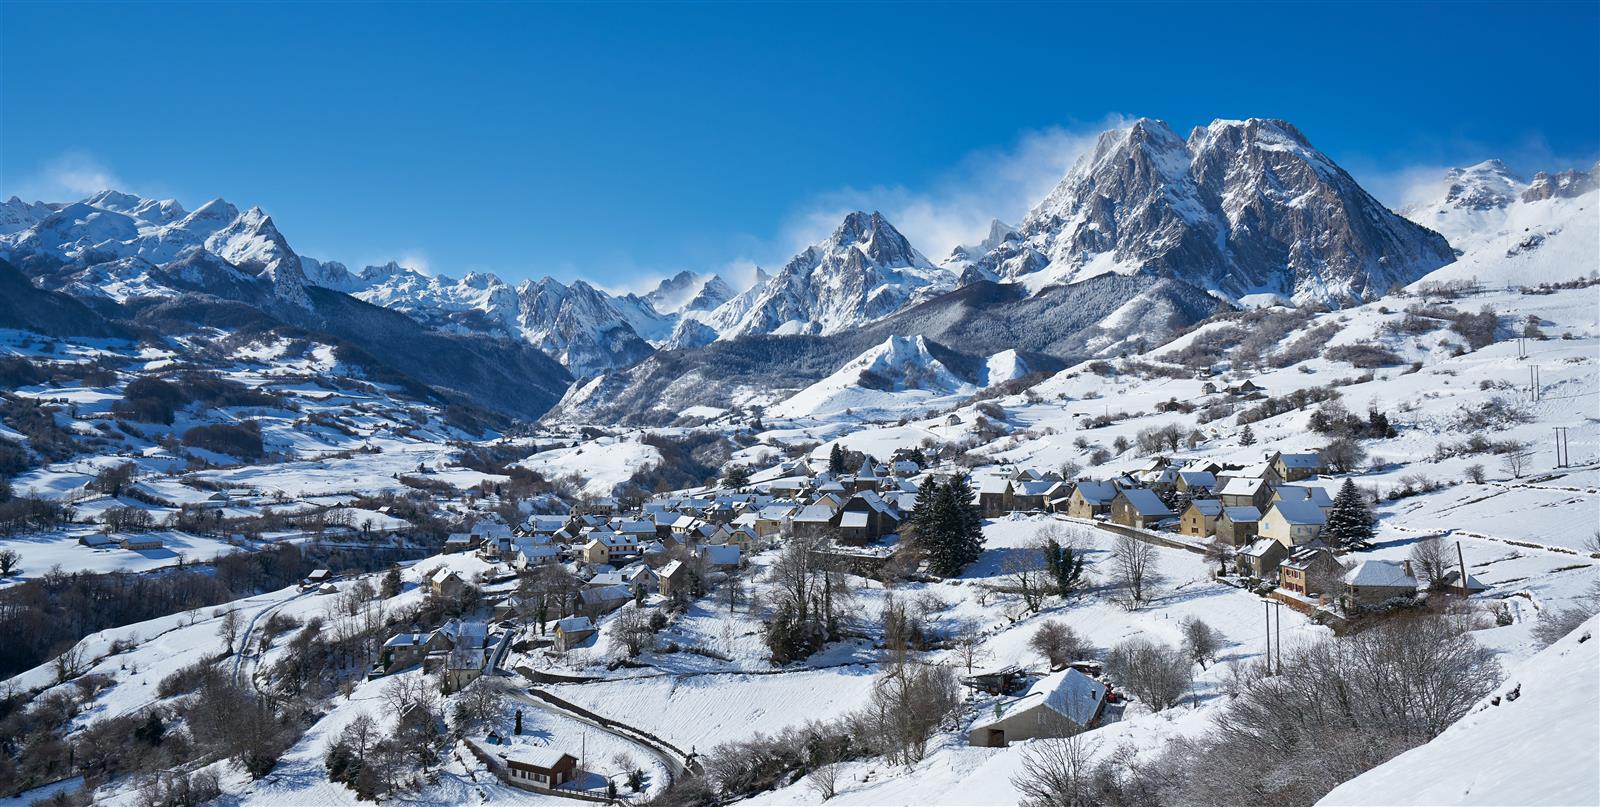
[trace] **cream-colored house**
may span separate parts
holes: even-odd
[[[1274,539],[1288,548],[1300,546],[1317,539],[1326,523],[1326,518],[1321,510],[1309,499],[1295,501],[1280,501],[1273,504],[1263,516],[1258,528],[1258,537]]]

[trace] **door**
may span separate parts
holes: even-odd
[[[1005,732],[1001,729],[990,729],[988,732],[988,747],[1005,747],[1007,744],[1005,738]]]

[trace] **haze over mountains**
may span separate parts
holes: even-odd
[[[643,295],[609,293],[581,280],[507,282],[492,274],[431,275],[393,263],[353,271],[340,263],[298,255],[265,212],[215,199],[190,212],[177,202],[106,191],[73,203],[0,203],[0,254],[44,288],[73,296],[110,321],[159,307],[188,306],[192,320],[220,316],[216,301],[244,304],[280,323],[338,329],[333,310],[359,302],[398,312],[445,344],[499,352],[533,349],[554,362],[516,361],[539,378],[501,377],[515,408],[473,391],[476,403],[525,417],[541,415],[566,393],[553,416],[574,420],[657,422],[686,407],[777,404],[770,391],[804,389],[896,337],[913,339],[941,367],[940,385],[982,387],[997,354],[1036,371],[1153,344],[1223,308],[1278,302],[1337,306],[1370,299],[1436,271],[1471,273],[1478,254],[1546,261],[1593,244],[1596,169],[1518,177],[1497,160],[1449,172],[1432,197],[1397,214],[1382,205],[1287,121],[1217,121],[1181,137],[1162,121],[1143,119],[1105,133],[1015,228],[996,221],[987,238],[933,263],[879,212],[851,212],[830,235],[740,291],[718,276],[682,272]],[[481,387],[440,367],[421,371],[458,390]],[[213,303],[203,315],[193,311],[196,300]]]

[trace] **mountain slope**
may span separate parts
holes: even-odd
[[[70,296],[37,288],[26,275],[4,260],[0,258],[0,327],[33,331],[53,336],[83,336],[96,337],[127,336],[125,331],[109,322]]]
[[[1033,290],[1108,273],[1144,273],[1177,278],[1231,300],[1267,294],[1298,302],[1371,299],[1396,283],[1409,282],[1453,258],[1445,239],[1390,212],[1287,122],[1272,120],[1220,121],[1195,129],[1185,141],[1164,122],[1143,118],[1130,127],[1106,132],[1020,225],[1018,234],[975,262],[972,274],[1024,283]]]
[[[838,370],[767,410],[770,416],[784,418],[796,418],[836,415],[848,410],[866,410],[911,406],[939,396],[968,395],[977,390],[976,385],[957,376],[932,354],[923,336],[892,336],[881,344],[877,345],[848,362]]]
[[[1600,647],[1600,617],[1592,617],[1577,630],[1520,664],[1496,692],[1430,742],[1406,752],[1331,791],[1318,805],[1563,805],[1600,804],[1600,763],[1594,753],[1600,742]]]

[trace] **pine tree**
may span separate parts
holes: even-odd
[[[1246,424],[1241,432],[1239,436],[1239,441],[1242,446],[1250,446],[1256,444],[1256,437],[1250,425]]]
[[[401,592],[402,586],[402,581],[399,568],[396,566],[389,569],[382,580],[380,594],[384,598],[389,598],[397,595]]]
[[[1353,480],[1347,478],[1335,499],[1324,530],[1327,542],[1334,547],[1349,550],[1369,548],[1374,534],[1375,518],[1362,494],[1356,487]]]
[[[981,509],[976,503],[977,495],[967,475],[957,475],[947,486],[955,503],[958,519],[954,525],[960,554],[964,565],[975,561],[982,556],[984,539],[982,529],[983,521]]]
[[[841,444],[835,443],[830,451],[829,464],[829,473],[836,475],[845,473],[847,469],[846,466],[844,452]]]

